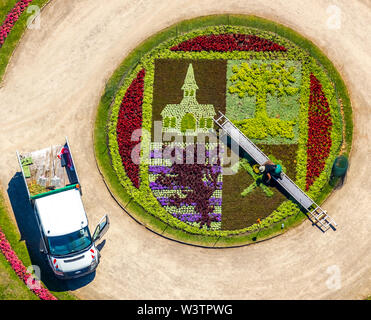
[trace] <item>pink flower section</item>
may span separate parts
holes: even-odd
[[[10,244],[6,238],[4,234],[0,228],[0,250],[10,264],[12,268],[21,280],[23,280],[25,284],[27,284],[32,274],[28,273],[26,268],[16,254],[12,249]],[[41,300],[57,300],[46,288],[40,287],[39,289],[35,288],[31,289]],[[31,283],[34,284],[34,278]]]
[[[2,47],[4,43],[6,38],[7,38],[13,27],[21,15],[24,11],[29,5],[32,1],[33,0],[22,0],[18,2],[17,2],[13,8],[8,14],[5,19],[3,23],[0,27],[0,48]]]

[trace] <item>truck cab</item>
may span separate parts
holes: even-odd
[[[109,219],[107,215],[102,217],[92,236],[89,229],[87,216],[83,204],[81,187],[72,156],[67,137],[64,145],[58,145],[32,152],[21,154],[17,152],[18,159],[27,189],[28,195],[36,217],[41,236],[40,251],[45,254],[49,264],[56,277],[62,279],[76,278],[93,272],[98,266],[100,259],[100,254],[95,244],[107,232],[109,225]]]

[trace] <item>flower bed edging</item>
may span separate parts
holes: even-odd
[[[26,284],[27,284],[31,276],[31,274],[27,272],[26,268],[13,250],[10,244],[0,228],[0,250],[1,252],[9,263],[14,271],[21,280]],[[42,300],[57,300],[49,291],[49,290],[45,288],[40,286],[40,288],[35,288],[29,289],[32,291]],[[34,279],[32,279],[32,284],[35,284]]]

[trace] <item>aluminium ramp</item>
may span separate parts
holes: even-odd
[[[229,119],[223,115],[216,120],[214,120],[231,138],[234,141],[245,151],[252,157],[254,161],[261,165],[270,159],[261,151],[261,150],[236,127],[233,124]]]
[[[310,215],[323,231],[326,231],[331,225],[336,226],[335,221],[327,215],[327,212],[320,207],[308,196],[283,172],[282,179],[273,177],[275,181],[289,193],[302,207],[308,211]],[[213,120],[227,134],[246,152],[252,157],[254,161],[261,165],[270,159],[249,139],[225,116],[220,112],[219,118]]]

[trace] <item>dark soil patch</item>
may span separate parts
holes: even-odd
[[[246,196],[241,195],[242,191],[255,181],[245,170],[239,170],[238,174],[223,176],[222,227],[223,230],[232,230],[245,228],[257,222],[257,219],[262,219],[270,215],[282,202],[287,200],[287,197],[274,187],[270,187],[274,194],[271,198],[267,196],[260,187],[255,188],[251,193]],[[272,155],[281,160],[286,168],[286,173],[294,182],[296,175],[296,165],[295,161],[298,145],[258,145],[267,156]]]
[[[286,168],[286,173],[295,183],[296,177],[296,159],[297,155],[298,145],[260,145],[259,143],[258,147],[268,156],[272,155],[276,158],[282,161]]]

